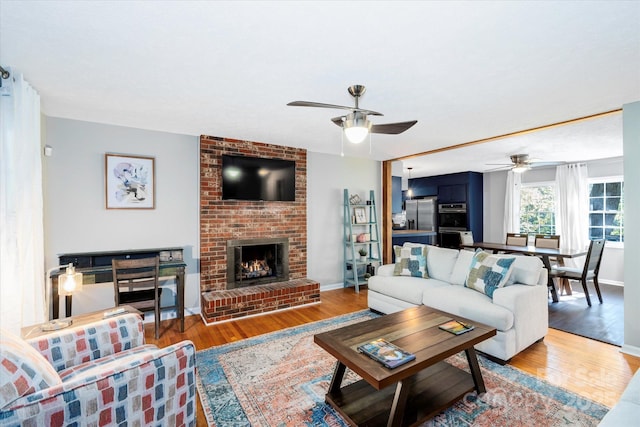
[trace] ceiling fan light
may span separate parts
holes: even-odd
[[[368,128],[362,127],[353,127],[344,129],[345,135],[350,142],[356,144],[363,142],[366,138],[368,134]]]
[[[371,125],[370,121],[366,117],[366,115],[359,113],[354,113],[347,116],[347,119],[344,121],[343,126],[344,132],[346,137],[351,143],[358,144],[364,141],[369,133]]]
[[[530,166],[525,164],[520,164],[522,165],[517,165],[512,168],[511,170],[515,173],[522,173],[530,169]]]

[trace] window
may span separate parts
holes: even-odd
[[[608,243],[617,242],[621,244],[624,242],[624,183],[622,177],[592,178],[589,184],[589,239],[605,239]],[[528,185],[523,184],[521,188],[520,203],[520,232],[531,234],[556,234],[555,221],[555,191],[553,183],[533,183]]]
[[[520,192],[520,232],[531,234],[555,234],[555,188],[553,183],[537,183],[528,185],[522,184]]]
[[[596,180],[591,180],[589,186],[589,239],[604,239],[608,242],[624,242],[624,223],[623,219],[624,193],[624,183],[621,177],[616,177],[607,179],[600,178]]]

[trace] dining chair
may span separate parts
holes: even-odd
[[[158,287],[159,281],[159,256],[154,257],[134,259],[113,259],[112,263],[115,303],[116,307],[123,305],[129,305],[143,312],[154,311],[155,319],[155,338],[159,339],[160,311],[160,301],[162,289]]]
[[[560,249],[560,235],[536,234],[534,241],[534,246],[538,248]],[[557,264],[561,261],[556,257],[549,257],[549,261]]]
[[[474,241],[472,231],[461,231],[460,234],[461,245],[470,245],[474,243]]]
[[[534,246],[541,248],[545,248],[558,249],[560,246],[560,235],[536,234],[534,242]]]
[[[550,275],[552,278],[565,279],[580,280],[583,288],[588,306],[592,305],[587,285],[587,281],[592,280],[600,303],[602,304],[603,301],[598,281],[598,276],[605,240],[592,240],[585,260],[584,266],[580,268],[557,266],[551,270]]]
[[[518,246],[528,246],[528,234],[522,233],[507,233],[506,240],[505,244],[506,243],[507,245]]]

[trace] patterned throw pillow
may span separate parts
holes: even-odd
[[[512,271],[514,261],[515,257],[497,257],[478,249],[478,251],[474,254],[465,286],[483,293],[492,298],[494,291],[506,284]]]
[[[428,278],[426,262],[426,246],[417,246],[403,247],[394,245],[395,261],[394,275],[399,276],[407,276],[423,278]]]
[[[0,328],[0,411],[20,397],[45,389],[62,382],[58,374],[50,363],[34,348],[14,334]]]

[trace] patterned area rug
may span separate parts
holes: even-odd
[[[324,401],[336,360],[313,342],[313,335],[322,332],[369,319],[376,316],[367,310],[280,331],[197,352],[197,387],[209,425],[223,427],[252,426],[347,426],[346,422]],[[609,409],[509,366],[501,366],[480,356],[479,360],[487,392],[479,397],[475,392],[469,393],[452,407],[424,423],[423,426],[595,426]],[[464,353],[448,358],[449,363],[468,371]],[[344,383],[358,380],[357,375],[348,370]]]

